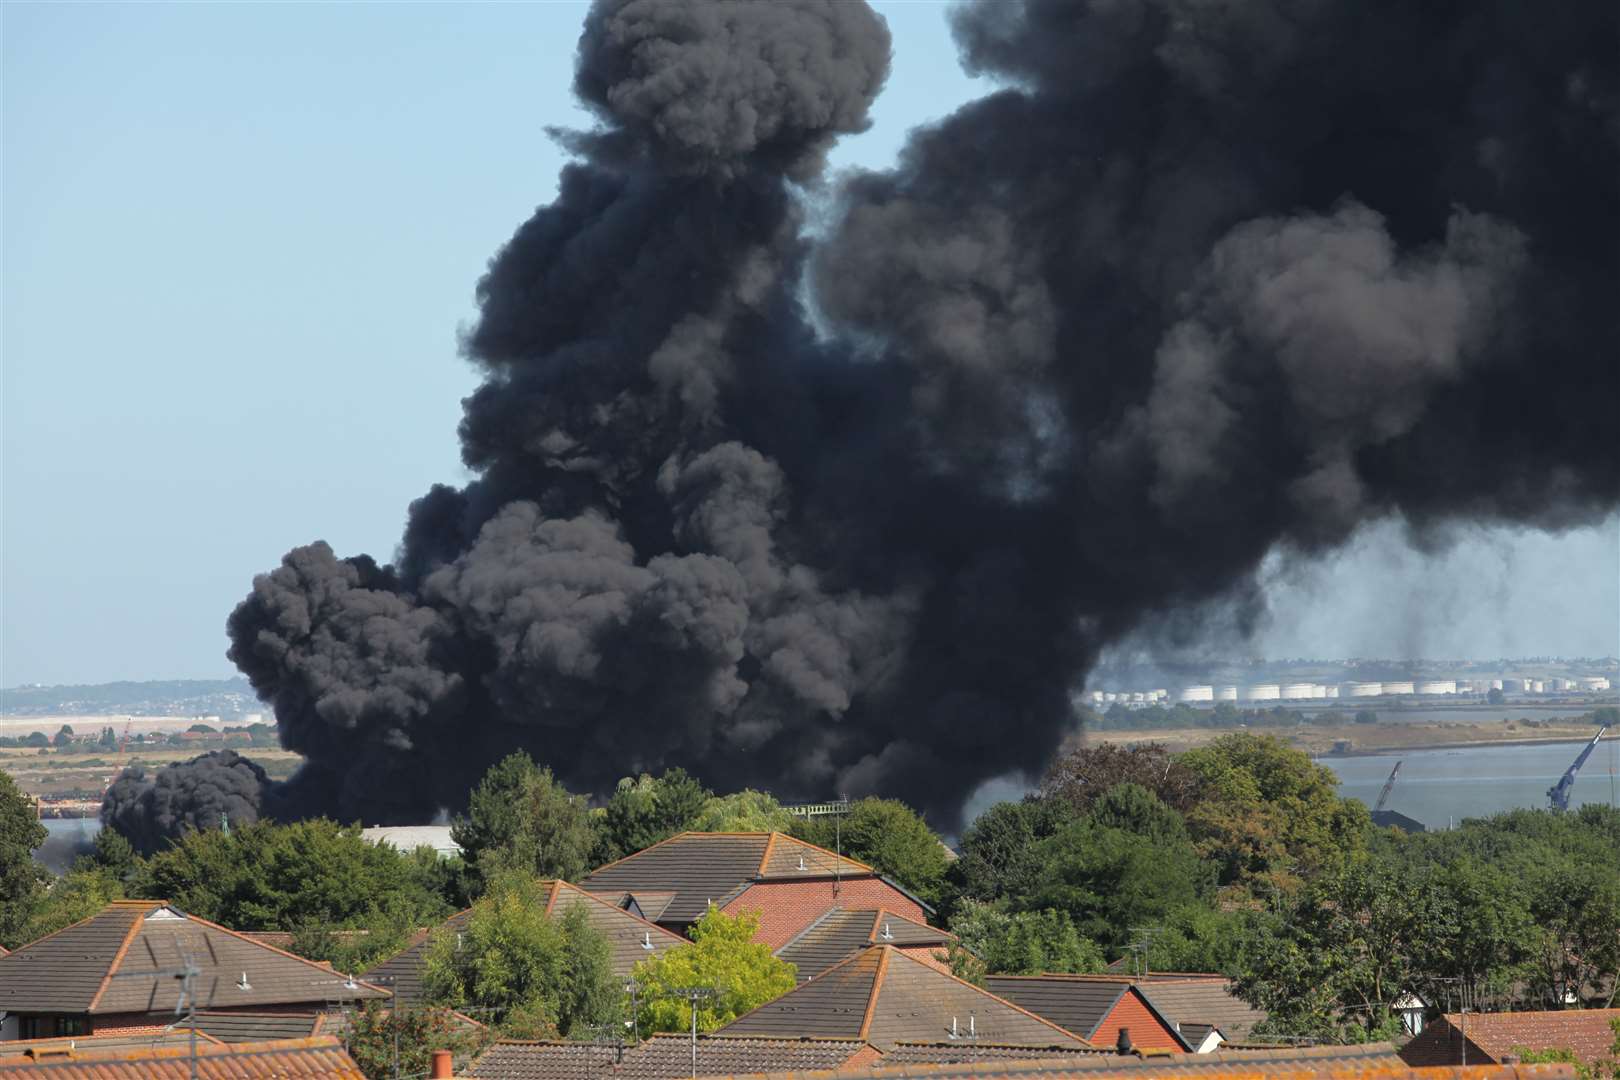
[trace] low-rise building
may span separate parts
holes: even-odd
[[[1568,1050],[1584,1065],[1616,1063],[1613,1047],[1617,1036],[1610,1023],[1620,1018],[1620,1009],[1572,1009],[1568,1010],[1491,1013],[1446,1014],[1434,1020],[1400,1050],[1401,1058],[1412,1067],[1505,1064],[1516,1060],[1526,1051]]]
[[[684,832],[594,871],[579,882],[579,887],[678,934],[702,917],[711,902],[728,915],[753,910],[760,918],[757,940],[777,949],[833,908],[881,908],[914,921],[926,922],[932,908],[870,866],[782,833],[712,833]]]
[[[1123,1046],[1152,1050],[1188,1051],[1197,1049],[1180,1036],[1173,1021],[1160,1012],[1155,1003],[1130,982],[1116,977],[1054,974],[1046,975],[990,975],[986,980],[986,990],[1059,1026],[1094,1045]]]

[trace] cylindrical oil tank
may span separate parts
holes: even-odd
[[[1257,684],[1247,688],[1245,695],[1246,699],[1252,701],[1278,700],[1281,695],[1279,684]]]
[[[1239,691],[1237,686],[1233,685],[1219,687],[1216,693],[1216,701],[1234,702],[1239,699]]]
[[[1546,692],[1546,687],[1543,680],[1527,680],[1527,689],[1532,693],[1540,694]]]
[[[1504,691],[1515,692],[1525,692],[1528,688],[1528,681],[1522,678],[1510,677],[1501,680],[1501,687]]]
[[[1346,696],[1353,697],[1374,697],[1381,696],[1384,692],[1383,684],[1379,682],[1353,682],[1346,685]]]
[[[1421,695],[1450,695],[1458,692],[1455,680],[1432,679],[1419,681],[1415,685],[1415,693]]]
[[[1318,687],[1322,692],[1321,696],[1331,699],[1337,699],[1340,695],[1340,687],[1336,685],[1329,685]]]
[[[1610,689],[1610,680],[1605,677],[1583,677],[1578,680],[1581,689],[1587,691],[1598,691]]]
[[[1178,701],[1185,703],[1214,702],[1214,687],[1209,685],[1196,685],[1181,688],[1178,694]]]
[[[1388,695],[1409,695],[1415,693],[1414,683],[1410,681],[1384,681],[1383,686],[1383,694]]]
[[[1292,683],[1282,685],[1280,689],[1280,698],[1284,700],[1305,700],[1314,697],[1314,683]]]

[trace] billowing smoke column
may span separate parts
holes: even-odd
[[[187,762],[167,765],[150,777],[140,765],[125,770],[104,795],[103,822],[127,837],[138,852],[148,854],[163,849],[169,840],[187,830],[217,827],[226,819],[235,824],[250,824],[257,820],[268,777],[262,767],[230,750],[205,753]]]
[[[1040,768],[1071,721],[1068,698],[1101,647],[1158,613],[1254,593],[1254,568],[1271,548],[1325,552],[1367,520],[1398,514],[1423,531],[1461,520],[1557,528],[1594,520],[1620,497],[1615,415],[1620,349],[1620,117],[1616,5],[1332,0],[1206,4],[1177,0],[995,0],[954,14],[966,63],[1008,87],[915,134],[896,170],[847,182],[829,234],[807,241],[800,208],[831,139],[860,128],[888,69],[885,24],[859,3],[602,0],[586,18],[575,86],[602,124],[574,136],[559,196],[519,228],[479,285],[481,317],[465,342],[485,381],[464,405],[463,458],[479,479],[418,499],[393,566],[313,545],[290,552],[230,617],[231,653],[309,764],[264,799],[265,813],[406,821],[462,804],[469,785],[505,751],[525,747],[577,789],[601,790],[629,771],[681,764],[720,787],[767,786],[785,798],[879,791],[922,805],[946,828],[975,784],[995,774]]]

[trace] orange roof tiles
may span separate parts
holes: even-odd
[[[201,1080],[365,1080],[362,1072],[337,1039],[329,1037],[226,1045],[199,1044],[196,1054],[196,1076]],[[0,1075],[9,1080],[190,1080],[192,1059],[189,1047],[164,1046],[155,1048],[111,1050],[81,1050],[0,1056]]]

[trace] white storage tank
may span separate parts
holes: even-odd
[[[1282,685],[1280,689],[1280,698],[1284,700],[1307,700],[1315,696],[1315,685],[1311,683],[1294,683]]]
[[[1257,684],[1247,688],[1245,695],[1246,699],[1252,701],[1278,700],[1281,696],[1279,684]]]
[[[1178,700],[1183,703],[1214,702],[1214,688],[1208,685],[1186,686],[1179,691]]]
[[[1409,695],[1415,693],[1413,681],[1384,681],[1383,686],[1383,694],[1388,695]]]
[[[1347,685],[1347,697],[1377,697],[1383,695],[1384,689],[1382,682],[1352,682]]]
[[[1419,695],[1454,695],[1457,691],[1456,680],[1435,680],[1423,680],[1416,683],[1414,692]]]
[[[1515,692],[1524,692],[1528,690],[1528,681],[1522,678],[1511,677],[1501,680],[1501,687],[1504,691]]]
[[[1150,700],[1157,701],[1167,701],[1169,697],[1168,691],[1162,687],[1149,691]]]
[[[1541,694],[1546,692],[1546,687],[1543,680],[1527,680],[1527,688],[1530,693]]]
[[[1319,687],[1322,692],[1321,696],[1331,699],[1336,699],[1340,697],[1340,689],[1337,684]]]
[[[1610,689],[1610,680],[1605,677],[1583,677],[1578,680],[1581,689],[1587,691],[1598,691]]]
[[[1216,701],[1235,702],[1239,699],[1239,694],[1238,687],[1234,685],[1221,686],[1216,692]]]
[[[1489,684],[1489,689],[1501,691],[1505,689],[1504,684],[1504,680],[1500,679],[1492,679]]]

